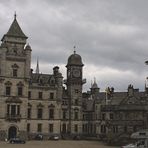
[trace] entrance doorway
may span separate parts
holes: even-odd
[[[15,138],[17,135],[17,128],[15,126],[11,126],[8,131],[8,139],[13,138]]]
[[[62,126],[62,133],[64,133],[65,135],[66,131],[66,125],[65,122]]]

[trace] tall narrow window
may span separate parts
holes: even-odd
[[[28,91],[28,97],[30,100],[31,96],[31,91]]]
[[[74,112],[74,119],[77,120],[78,120],[78,112],[76,112],[78,111]]]
[[[84,134],[85,130],[85,124],[83,124],[82,127],[82,131]]]
[[[30,123],[28,123],[27,126],[27,132],[30,132]]]
[[[118,126],[113,126],[113,133],[118,133]]]
[[[38,119],[42,119],[42,112],[43,114],[42,108],[39,108],[38,110],[38,114],[37,115]]]
[[[66,124],[64,122],[62,125],[62,133],[66,133]]]
[[[80,91],[77,89],[75,89],[75,93],[78,93]]]
[[[17,115],[20,115],[20,105],[17,105]]]
[[[31,117],[31,108],[28,108],[28,112],[27,117],[29,120]]]
[[[42,132],[42,124],[38,124],[37,132]]]
[[[10,113],[10,106],[11,105],[7,104],[7,115],[11,114]]]
[[[42,99],[43,95],[42,91],[41,93],[40,91],[38,94],[39,99]]]
[[[113,120],[114,118],[113,113],[110,113],[110,119]]]
[[[49,124],[49,132],[52,133],[53,133],[53,124]]]
[[[105,118],[105,113],[102,113],[102,120],[105,120],[106,116]]]
[[[54,119],[54,109],[49,109],[49,119]]]
[[[78,125],[76,123],[74,126],[74,131],[77,132],[78,132]]]
[[[23,88],[22,87],[18,87],[18,96],[22,96],[23,90]]]
[[[127,132],[127,126],[124,126],[124,132]]]
[[[106,126],[105,125],[101,125],[101,133],[106,133]]]
[[[9,96],[11,95],[11,87],[10,86],[6,86],[6,95]]]
[[[63,119],[67,119],[66,118],[67,111],[65,110],[63,110]]]
[[[13,77],[17,77],[18,73],[17,75],[18,71],[17,69],[13,69]]]
[[[16,115],[16,105],[11,105],[11,115],[14,116]]]
[[[75,105],[78,105],[78,99],[75,99]]]
[[[54,93],[52,91],[50,94],[50,99],[54,99]]]

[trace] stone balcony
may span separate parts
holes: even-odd
[[[12,121],[17,122],[21,120],[21,115],[16,115],[6,114],[5,118],[6,120],[11,122]]]

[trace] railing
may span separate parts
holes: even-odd
[[[6,118],[5,119],[9,121],[17,121],[15,122],[20,121],[21,117],[21,115],[16,115],[6,114]]]

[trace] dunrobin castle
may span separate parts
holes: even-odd
[[[115,92],[114,88],[107,88],[105,92],[101,92],[95,80],[92,84],[90,90],[83,92],[83,84],[87,82],[83,77],[83,67],[84,65],[81,56],[74,51],[74,53],[68,57],[67,63],[65,63],[67,71],[66,79],[64,79],[58,66],[53,67],[53,72],[50,74],[44,74],[39,72],[38,63],[35,73],[31,68],[31,53],[33,50],[29,44],[27,44],[27,37],[23,32],[19,25],[15,15],[14,19],[7,33],[2,36],[0,48],[0,141],[14,137],[19,137],[31,140],[38,134],[42,134],[45,141],[51,135],[57,134],[61,137],[72,138],[75,136],[80,136],[84,138],[95,138],[109,142],[127,139],[129,139],[131,134],[132,133],[139,130],[148,128],[148,88],[141,92],[130,84],[127,88],[127,92]]]

